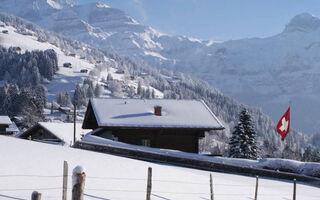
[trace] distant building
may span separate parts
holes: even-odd
[[[30,128],[26,131],[16,136],[19,138],[24,139],[53,144],[64,145],[65,145],[69,146],[73,144],[74,130],[74,124],[72,123],[62,123],[42,122],[37,123],[37,124]],[[76,140],[80,140],[83,135],[89,132],[88,130],[84,130],[81,128],[81,124],[76,124]]]
[[[12,122],[8,116],[0,116],[0,135],[14,135],[18,133],[19,131],[19,130],[14,122]]]
[[[118,69],[118,71],[117,69],[115,73],[120,74],[124,74],[126,72],[122,69]]]
[[[7,34],[9,34],[9,31],[7,30],[3,30],[2,33]]]
[[[81,69],[80,72],[83,73],[88,73],[88,69]]]
[[[72,64],[68,62],[66,63],[65,64],[64,62],[63,67],[68,68],[72,68]]]
[[[21,53],[22,49],[19,47],[12,47],[12,51],[13,50],[17,53]]]
[[[195,100],[175,100],[153,99],[148,100],[138,99],[113,99],[95,98],[90,100],[88,106],[82,126],[85,129],[92,129],[95,131],[91,135],[107,139],[115,140],[126,143],[165,149],[172,149],[181,151],[198,153],[199,139],[204,137],[206,131],[215,130],[221,130],[225,128],[203,101]]]

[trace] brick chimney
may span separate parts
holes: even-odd
[[[162,107],[160,106],[154,106],[154,114],[157,116],[162,116]]]

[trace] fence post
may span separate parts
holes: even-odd
[[[296,200],[296,179],[293,179],[293,184],[294,182],[293,189],[293,200]]]
[[[41,193],[39,193],[36,191],[35,191],[32,193],[31,200],[41,200]]]
[[[64,161],[63,170],[63,187],[62,200],[67,200],[67,193],[68,177],[68,165],[67,161]]]
[[[212,174],[210,174],[210,200],[214,200],[213,189],[213,185]]]
[[[148,169],[147,187],[147,189],[146,200],[151,200],[151,196],[152,182],[152,169],[150,166]]]
[[[73,115],[74,119],[74,131],[73,144],[75,147],[76,139],[76,103],[74,103],[74,117]]]
[[[254,200],[257,200],[258,190],[258,186],[259,176],[256,176],[256,182],[255,191],[255,195]]]
[[[83,167],[79,166],[78,166],[74,168],[72,178],[73,185],[72,190],[72,200],[83,200],[84,198],[84,191],[86,175],[84,171],[85,171]]]

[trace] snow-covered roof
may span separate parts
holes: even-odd
[[[90,100],[93,111],[97,121],[98,127],[135,127],[158,128],[188,128],[211,129],[223,129],[224,127],[214,114],[202,100],[179,100],[157,99],[118,99],[94,98]],[[156,116],[154,113],[154,106],[162,106],[162,116]]]
[[[8,116],[0,116],[0,124],[9,124],[7,125],[12,124],[12,122]]]
[[[7,128],[6,127],[6,132],[9,133],[9,132],[14,134],[20,132],[19,128],[18,128],[14,122],[8,125],[10,126]]]
[[[39,122],[39,123],[25,132],[21,134],[17,135],[17,137],[20,137],[28,133],[34,129],[35,127],[39,126],[44,129],[48,131],[64,142],[65,145],[69,145],[72,143],[74,134],[74,124],[72,123],[61,123],[43,122]],[[86,130],[82,129],[81,125],[82,124],[78,123],[76,125],[76,139],[78,140],[80,139],[82,135],[84,135],[90,131],[91,130]]]

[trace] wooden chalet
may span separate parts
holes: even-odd
[[[8,116],[0,116],[0,135],[13,135],[19,132],[19,130],[15,124],[16,123],[12,122]]]
[[[74,134],[74,123],[60,123],[44,122],[40,122],[30,128],[26,131],[16,136],[17,137],[23,139],[31,140],[46,143],[54,144],[71,146],[73,144]],[[80,140],[82,136],[89,132],[88,130],[84,130],[81,128],[81,124],[76,124],[76,140]]]
[[[85,129],[94,129],[92,135],[107,139],[114,140],[130,144],[140,145],[158,148],[178,150],[188,152],[198,153],[198,149],[199,139],[204,137],[206,131],[215,130],[221,130],[225,128],[203,101],[195,100],[188,100],[140,99],[116,99],[94,98],[89,101],[82,128]]]

